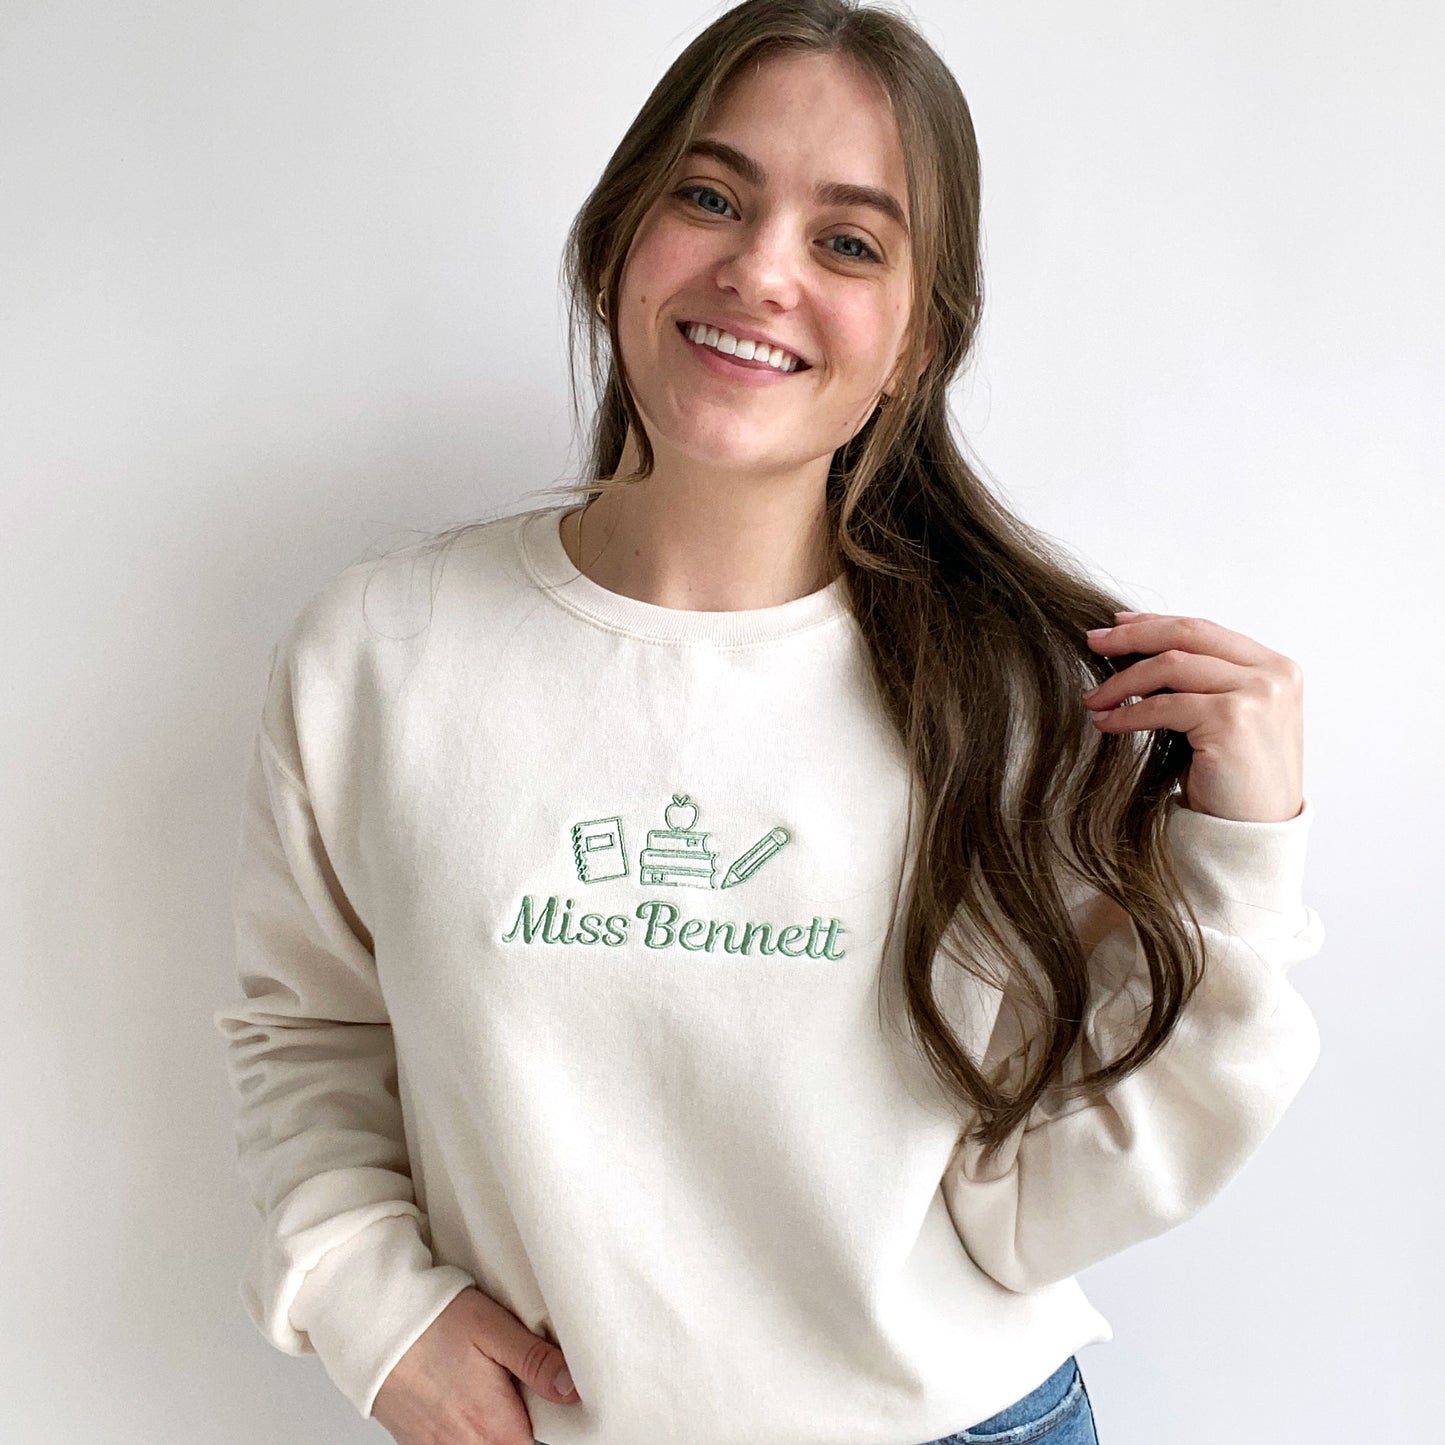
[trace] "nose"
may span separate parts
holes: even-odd
[[[769,308],[786,311],[796,306],[800,295],[807,242],[782,217],[773,222],[742,229],[734,249],[718,268],[716,279],[720,288],[734,291],[743,307],[756,312]]]

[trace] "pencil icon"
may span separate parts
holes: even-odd
[[[725,888],[745,880],[780,849],[788,840],[789,834],[781,827],[775,827],[756,842],[730,866],[720,886]]]

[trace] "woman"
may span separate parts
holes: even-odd
[[[1319,1035],[1286,971],[1322,946],[1321,922],[1299,896],[1310,809],[1302,791],[1301,670],[1261,644],[1206,620],[1131,613],[998,505],[951,441],[945,392],[971,350],[980,315],[978,159],[967,104],[937,54],[897,15],[840,0],[748,0],[707,27],[650,95],[574,224],[567,256],[576,325],[587,324],[601,400],[581,494],[342,572],[311,600],[276,649],[250,777],[235,889],[243,999],[217,1015],[240,1103],[239,1156],[263,1222],[242,1286],[251,1317],[280,1350],[317,1353],[345,1396],[405,1445],[667,1445],[1095,1441],[1076,1350],[1113,1337],[1072,1276],[1202,1209],[1270,1132],[1316,1062]]]

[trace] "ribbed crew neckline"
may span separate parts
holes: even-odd
[[[522,562],[558,605],[606,629],[646,639],[738,645],[767,642],[801,633],[850,615],[842,573],[823,588],[787,602],[762,608],[717,611],[668,608],[611,591],[592,580],[573,564],[561,540],[560,520],[577,506],[571,502],[525,513],[519,517],[516,534]]]

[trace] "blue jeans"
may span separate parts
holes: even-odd
[[[1098,1445],[1091,1405],[1076,1359],[1072,1354],[1057,1370],[1031,1392],[996,1414],[968,1428],[926,1445]]]

